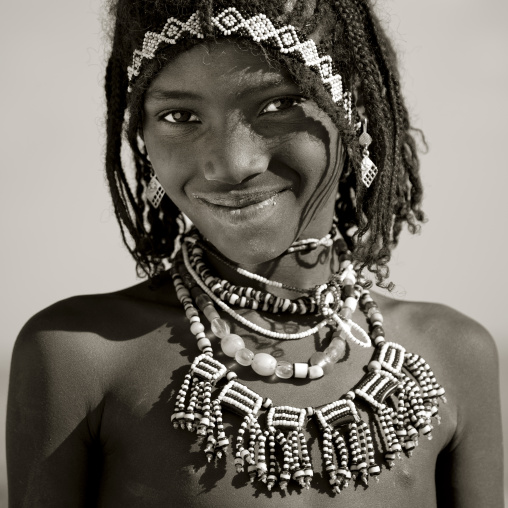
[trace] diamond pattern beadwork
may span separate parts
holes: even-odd
[[[212,23],[220,34],[225,36],[236,35],[247,37],[258,43],[264,43],[284,54],[294,56],[303,62],[306,66],[319,74],[322,82],[329,90],[332,99],[335,103],[342,102],[346,112],[346,116],[351,123],[351,98],[343,92],[342,79],[340,75],[334,71],[332,58],[328,55],[320,56],[315,42],[301,34],[291,25],[277,26],[262,13],[251,17],[244,17],[235,7],[229,7],[219,12],[211,18]],[[147,32],[144,38],[142,49],[134,51],[132,63],[127,69],[129,83],[133,82],[134,78],[139,75],[144,61],[153,59],[157,51],[167,45],[174,45],[183,37],[204,38],[199,19],[201,14],[197,11],[185,22],[173,17],[169,18],[161,32]]]
[[[276,29],[270,20],[263,15],[258,15],[244,21],[251,36],[256,42],[273,37],[274,37],[276,33]]]
[[[179,39],[188,34],[191,37],[200,38],[204,38],[199,22],[199,16],[196,11],[185,23],[173,17],[168,19],[161,33],[151,32],[146,33],[143,41],[142,50],[134,50],[132,64],[127,69],[129,83],[135,76],[139,75],[142,64],[145,59],[152,60],[161,45],[173,45],[177,43]]]
[[[165,192],[162,186],[155,175],[151,179],[147,187],[146,196],[148,200],[154,208],[158,208],[165,194]]]
[[[362,179],[363,182],[366,187],[370,187],[372,183],[378,172],[378,169],[369,157],[364,157],[362,161],[361,169]]]

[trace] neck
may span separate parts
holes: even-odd
[[[334,247],[318,246],[315,250],[301,251],[283,255],[276,259],[255,265],[235,265],[241,268],[270,280],[279,282],[289,286],[305,289],[312,288],[317,285],[327,282],[332,274],[338,269],[338,260]],[[267,288],[264,284],[240,274],[236,270],[212,255],[207,254],[208,261],[218,275],[235,285],[252,287],[256,289],[268,289],[273,295],[285,298],[291,298],[297,295],[294,291],[271,286]]]

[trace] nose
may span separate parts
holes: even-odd
[[[241,119],[228,119],[221,125],[215,125],[206,138],[203,150],[203,160],[204,176],[208,180],[236,185],[257,174],[263,173],[267,169],[269,162],[269,155],[266,144],[261,136],[255,133],[248,123]]]

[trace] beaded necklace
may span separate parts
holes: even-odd
[[[294,336],[275,338],[295,339],[312,335],[325,326],[333,328],[331,343],[325,351],[314,353],[308,363],[290,363],[265,353],[256,354],[246,349],[242,338],[232,333],[215,308],[214,303],[243,324],[270,338],[269,330],[259,331],[232,308],[242,297],[251,298],[252,292],[239,296],[235,289],[221,299],[208,286],[207,278],[214,277],[205,265],[196,235],[183,237],[181,250],[171,269],[177,297],[182,304],[201,353],[195,358],[176,398],[175,411],[171,418],[174,427],[196,432],[206,443],[204,449],[209,462],[223,455],[230,443],[223,426],[222,410],[230,410],[243,418],[235,440],[235,468],[240,473],[246,469],[252,481],[258,478],[271,490],[277,483],[283,491],[293,479],[303,488],[310,488],[313,470],[303,429],[308,419],[313,418],[320,431],[323,462],[333,492],[338,493],[353,479],[367,484],[369,476],[377,477],[382,469],[375,461],[375,452],[371,431],[374,422],[362,420],[357,407],[358,402],[370,406],[380,430],[382,450],[387,466],[391,468],[396,457],[403,451],[410,455],[418,443],[420,433],[431,439],[432,417],[438,421],[439,398],[444,399],[444,389],[438,384],[430,367],[419,355],[408,353],[401,345],[385,340],[382,315],[368,291],[357,283],[357,277],[347,253],[340,253],[340,269],[320,292],[331,296],[315,305],[324,318],[319,324]],[[353,337],[350,328],[361,329],[349,319],[357,303],[367,319],[370,338],[374,344],[374,352],[366,373],[355,386],[342,397],[323,406],[302,408],[287,406],[277,406],[240,382],[236,373],[214,358],[212,342],[206,335],[199,312],[210,322],[212,333],[221,340],[221,347],[226,355],[233,357],[242,365],[250,365],[258,375],[315,379],[324,375],[343,355],[346,340]],[[267,411],[265,429],[258,422],[259,411]],[[282,450],[282,464],[277,464],[277,446]],[[212,396],[213,391],[224,378],[226,384]],[[269,310],[278,314],[278,306],[271,306]],[[232,303],[231,293],[239,297]]]

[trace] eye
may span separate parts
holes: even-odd
[[[291,108],[304,102],[306,99],[302,97],[284,97],[273,100],[262,110],[262,113],[279,112],[287,110]]]
[[[162,119],[170,123],[192,123],[199,122],[199,118],[194,114],[188,111],[182,110],[174,110],[164,115]]]

